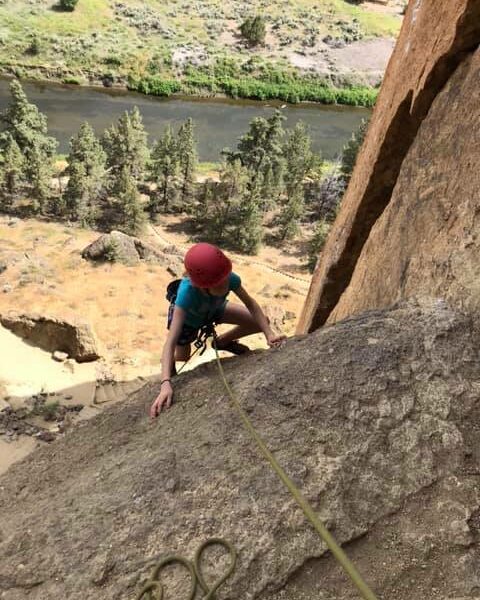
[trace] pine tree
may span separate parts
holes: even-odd
[[[120,117],[117,123],[105,131],[102,140],[102,144],[107,156],[107,166],[112,174],[113,192],[118,192],[116,185],[120,179],[119,176],[124,167],[128,167],[131,175],[137,182],[142,181],[149,154],[147,143],[147,134],[143,125],[141,114],[136,106],[130,113],[127,111]]]
[[[241,164],[239,160],[232,163],[227,163],[223,165],[220,175],[220,182],[206,181],[196,212],[196,221],[201,231],[201,237],[219,244],[232,244],[232,239],[238,237],[238,233],[234,231],[238,224],[241,219],[240,209],[247,195],[247,189],[249,178],[248,172]]]
[[[45,161],[45,155],[40,148],[34,147],[29,153],[27,174],[29,178],[32,188],[33,208],[36,213],[44,214],[47,207],[47,201],[50,195],[50,184],[53,173],[53,161]]]
[[[18,192],[21,184],[22,177],[24,170],[24,158],[18,145],[11,135],[7,134],[5,141],[3,162],[0,166],[0,183],[3,199],[3,206],[10,205],[11,196]],[[10,197],[7,203],[7,196]]]
[[[257,254],[263,238],[262,217],[262,213],[259,206],[259,198],[249,192],[248,196],[239,204],[235,221],[231,234],[233,243],[238,250],[247,254]]]
[[[177,152],[181,181],[181,189],[180,194],[182,205],[186,202],[187,198],[192,195],[194,179],[194,174],[198,159],[196,148],[196,142],[194,136],[194,127],[193,120],[190,118],[180,127],[177,138]]]
[[[150,201],[150,211],[152,215],[159,212],[161,205],[166,212],[176,194],[176,188],[175,181],[179,168],[179,163],[177,143],[170,125],[165,130],[163,135],[154,146],[151,156],[151,173],[153,180],[158,184],[158,191],[155,197]]]
[[[130,173],[128,168],[124,167],[119,175],[118,186],[119,190],[117,203],[118,209],[118,219],[119,217],[118,229],[129,235],[138,235],[142,230],[145,224],[145,214],[142,207],[139,194],[134,177]]]
[[[314,272],[318,257],[318,256],[324,246],[332,224],[326,222],[325,220],[320,220],[317,224],[313,235],[308,247],[308,259],[307,266],[310,272]]]
[[[38,109],[35,105],[29,103],[21,85],[17,80],[13,80],[10,85],[11,101],[7,108],[0,115],[0,122],[3,126],[3,130],[0,134],[0,151],[5,152],[6,147],[9,143],[9,137],[14,139],[24,159],[24,176],[26,181],[32,185],[32,192],[36,199],[35,208],[40,209],[45,206],[45,200],[49,193],[50,179],[53,167],[53,159],[58,142],[53,138],[48,136],[47,119]]]
[[[344,147],[342,152],[341,171],[346,183],[348,183],[350,179],[354,169],[358,153],[364,141],[368,128],[369,120],[364,119],[357,130],[353,133],[351,138],[348,143]]]
[[[311,139],[307,132],[304,124],[300,121],[289,134],[284,149],[286,164],[284,180],[285,181],[286,201],[279,218],[280,226],[280,236],[282,240],[292,239],[297,234],[300,220],[305,212],[305,200],[304,183],[307,175],[318,160],[311,150]]]
[[[303,189],[297,187],[290,195],[287,202],[283,208],[279,218],[279,236],[282,241],[293,239],[297,234],[299,230],[299,223],[305,212],[304,197]]]
[[[282,144],[284,133],[282,123],[285,118],[278,109],[270,118],[266,119],[259,117],[253,119],[250,123],[248,132],[241,137],[237,146],[237,150],[232,152],[226,151],[225,153],[228,163],[239,159],[251,174],[249,186],[251,193],[262,198],[277,198],[281,189],[285,163]]]
[[[78,219],[83,226],[93,225],[100,214],[99,202],[105,186],[105,169],[106,155],[102,148],[91,127],[88,123],[84,123],[81,127],[77,136],[72,137],[70,143],[70,152],[67,159],[68,165],[69,181],[64,195],[66,210],[73,219]]]

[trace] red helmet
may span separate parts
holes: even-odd
[[[221,283],[232,271],[232,264],[229,258],[216,246],[206,243],[198,243],[191,247],[186,254],[184,260],[184,264],[190,278],[194,286],[201,288],[205,288],[214,287]]]

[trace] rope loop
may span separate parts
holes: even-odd
[[[210,538],[201,544],[197,550],[194,557],[193,562],[182,556],[175,554],[164,557],[155,567],[150,578],[145,584],[137,596],[135,600],[163,600],[165,591],[164,585],[159,581],[159,577],[164,568],[173,564],[178,564],[185,568],[188,572],[190,577],[190,589],[186,600],[194,600],[199,585],[203,593],[202,600],[216,600],[215,594],[218,590],[233,573],[236,565],[237,555],[235,548],[229,541],[222,538]],[[227,569],[223,575],[213,582],[212,587],[208,587],[201,570],[201,563],[203,554],[206,549],[214,545],[219,545],[228,551],[231,560]]]

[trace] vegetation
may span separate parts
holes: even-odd
[[[258,15],[253,17],[249,17],[241,24],[240,29],[242,35],[250,45],[254,46],[265,43],[266,31],[266,22],[263,16]]]
[[[78,3],[79,0],[59,0],[59,6],[61,10],[69,11],[73,11]]]
[[[112,2],[105,0],[62,0],[64,8],[52,10],[52,4],[27,0],[6,0],[0,4],[1,37],[0,61],[6,70],[22,75],[52,78],[74,82],[97,83],[104,81],[125,85],[144,93],[168,96],[174,93],[221,93],[236,97],[298,101],[304,100],[369,106],[375,101],[376,89],[365,86],[362,75],[347,79],[332,72],[324,76],[310,71],[310,65],[318,63],[321,42],[335,46],[377,36],[395,37],[400,30],[401,16],[378,13],[365,5],[355,6],[343,0],[318,0],[313,7],[310,0],[289,0],[280,4],[270,4],[263,14],[245,19],[253,7],[243,0],[233,3],[220,3],[216,0],[199,0],[194,6],[191,0],[161,3],[155,0]],[[265,28],[269,33],[269,43],[259,56],[254,45],[247,47],[234,32],[244,30],[254,44],[264,43]],[[309,55],[305,68],[293,67],[290,57]],[[50,65],[62,65],[52,70]]]
[[[310,137],[304,123],[298,123],[292,131],[283,129],[284,115],[277,109],[269,118],[254,118],[234,149],[224,149],[218,180],[209,178],[201,185],[196,182],[197,154],[193,120],[188,118],[176,131],[169,125],[150,150],[141,116],[137,108],[125,113],[98,139],[87,122],[71,140],[66,169],[57,178],[57,186],[53,185],[53,163],[56,141],[48,136],[46,118],[27,99],[18,80],[11,83],[12,100],[0,117],[4,127],[0,137],[0,209],[7,212],[15,211],[22,196],[22,209],[76,222],[81,226],[109,229],[116,228],[128,234],[137,235],[143,230],[148,211],[154,220],[159,213],[184,212],[192,218],[196,239],[207,239],[248,254],[256,254],[264,236],[264,224],[269,223],[272,236],[279,245],[291,241],[301,232],[303,223],[318,222],[311,244],[309,265],[324,242],[328,228],[335,215],[355,162],[367,126],[364,122],[347,145],[339,165],[325,176],[322,159],[312,151]],[[148,194],[146,198],[139,195],[140,188]],[[62,175],[67,177],[67,185],[61,183]]]

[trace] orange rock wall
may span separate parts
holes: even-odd
[[[411,0],[397,44],[389,64],[369,129],[341,209],[315,271],[309,293],[298,326],[298,333],[310,332],[325,323],[349,285],[358,260],[373,227],[389,204],[403,163],[433,102],[462,62],[476,49],[480,41],[480,0]],[[341,314],[349,313],[344,309]]]
[[[356,265],[352,280],[328,320],[333,322],[367,309],[387,307],[399,300],[415,297],[420,301],[431,298],[443,299],[471,313],[480,313],[480,49],[465,59],[434,102],[403,164],[389,205],[373,228]]]

